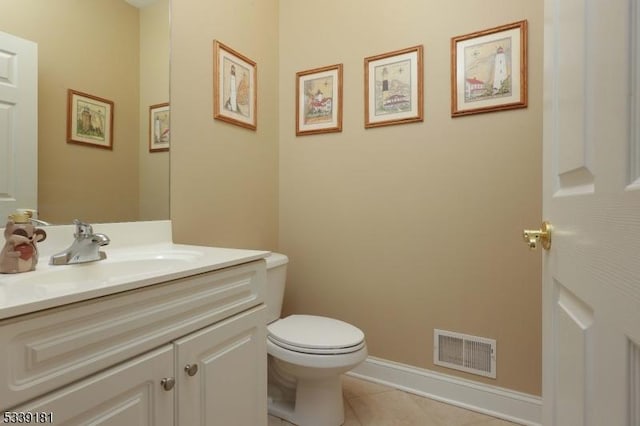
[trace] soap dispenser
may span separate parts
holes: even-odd
[[[22,211],[11,214],[4,230],[5,243],[0,253],[0,273],[17,273],[35,270],[38,259],[38,253],[36,243],[46,239],[46,234],[44,230],[35,227],[31,221],[31,216],[29,211]]]

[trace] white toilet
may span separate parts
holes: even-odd
[[[293,315],[280,319],[285,286],[288,258],[283,254],[273,253],[266,258],[267,268],[267,293],[266,300],[268,319],[267,333],[268,369],[268,410],[270,414],[300,426],[338,426],[344,424],[344,413],[341,380],[341,374],[353,368],[365,360],[368,354],[363,332],[354,326],[339,320],[324,317],[307,315]]]

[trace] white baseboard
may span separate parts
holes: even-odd
[[[373,357],[368,357],[364,362],[347,374],[356,377],[393,387],[404,391],[482,413],[527,426],[540,426],[542,415],[542,398],[498,387],[472,381],[424,369]]]

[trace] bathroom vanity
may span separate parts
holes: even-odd
[[[266,324],[264,303],[266,287],[265,257],[269,252],[189,246],[141,240],[126,247],[112,247],[106,260],[89,264],[57,267],[44,265],[34,272],[0,277],[0,407],[3,416],[36,415],[43,421],[52,416],[54,423],[134,425],[266,425]],[[111,234],[112,242],[119,237]]]

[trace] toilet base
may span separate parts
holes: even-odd
[[[268,410],[271,415],[278,417],[299,426],[341,426],[344,422],[344,410],[341,375],[350,370],[366,359],[368,352],[365,344],[354,352],[336,355],[320,355],[297,352],[282,348],[267,338],[268,362]]]
[[[318,379],[298,379],[295,388],[295,401],[287,400],[269,400],[268,409],[269,414],[281,418],[298,426],[341,426],[344,422],[344,412],[341,377],[337,375]]]

